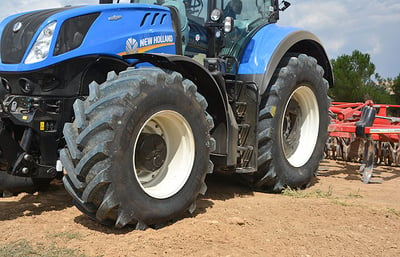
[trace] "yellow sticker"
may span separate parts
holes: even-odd
[[[22,120],[27,120],[28,118],[28,116],[24,115],[22,116]]]
[[[46,122],[42,121],[40,123],[40,131],[44,131],[45,129],[45,123]]]
[[[272,106],[271,109],[270,114],[271,112],[272,117],[274,117],[276,113],[276,106]]]

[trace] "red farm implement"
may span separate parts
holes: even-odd
[[[347,161],[357,161],[362,163],[360,169],[363,182],[367,183],[371,182],[372,173],[374,164],[379,164],[400,166],[400,105],[374,104],[371,100],[364,103],[349,103],[333,102],[330,108],[331,122],[329,126],[329,139],[326,145],[325,153],[328,159],[341,159]]]

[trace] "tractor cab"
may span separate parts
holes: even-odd
[[[134,0],[133,3],[156,4],[166,6],[178,13],[182,36],[183,54],[192,57],[198,54],[204,54],[209,57],[215,57],[219,55],[227,55],[237,57],[240,55],[240,51],[255,31],[263,25],[276,22],[279,17],[279,10],[287,9],[288,3],[284,0],[284,7],[280,9],[276,0],[253,0],[249,1],[235,0],[215,0],[211,1],[195,0],[156,0]]]

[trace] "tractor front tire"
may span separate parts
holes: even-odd
[[[162,225],[171,220],[178,218],[186,211],[193,212],[198,194],[206,192],[205,176],[213,170],[210,153],[216,145],[210,135],[210,131],[213,127],[213,120],[206,111],[207,105],[206,99],[197,92],[197,88],[191,81],[183,80],[180,74],[155,68],[144,68],[138,69],[130,68],[118,75],[113,72],[109,73],[106,82],[100,85],[93,82],[90,86],[90,94],[85,101],[77,100],[74,105],[75,121],[65,125],[64,130],[67,147],[61,151],[60,157],[67,173],[63,180],[67,191],[73,196],[76,206],[84,213],[100,223],[120,228],[128,224],[136,224],[136,229],[143,229],[152,225]]]

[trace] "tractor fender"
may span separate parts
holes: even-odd
[[[189,79],[197,86],[200,93],[208,99],[214,99],[209,102],[209,109],[221,110],[226,113],[227,102],[226,95],[222,91],[217,82],[209,71],[204,68],[205,67],[193,59],[185,56],[165,54],[154,54],[144,53],[142,54],[132,54],[123,56],[124,59],[136,59],[142,62],[146,62],[158,67],[178,72],[185,78]]]
[[[241,79],[255,81],[259,87],[259,91],[260,95],[264,94],[267,90],[270,81],[274,72],[285,54],[289,52],[306,54],[315,58],[320,66],[322,66],[325,72],[324,77],[332,87],[333,83],[332,68],[328,57],[319,39],[311,32],[292,27],[282,26],[274,24],[270,24],[263,27],[255,33],[246,46],[242,55],[238,72]]]

